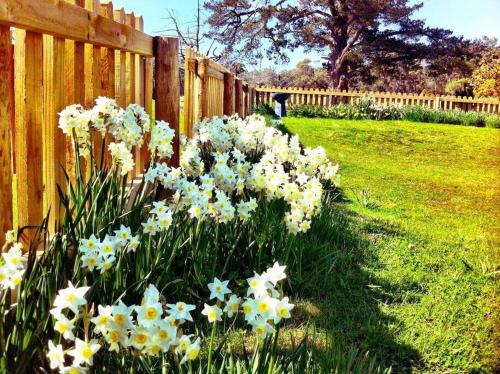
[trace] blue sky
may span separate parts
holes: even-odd
[[[478,38],[484,35],[500,39],[500,0],[423,0],[424,6],[416,16],[426,20],[428,25],[450,29],[458,35],[462,35],[468,38]],[[193,19],[196,8],[197,0],[113,0],[114,8],[124,6],[127,11],[132,11],[136,14],[141,14],[144,18],[145,32],[154,35],[167,27],[167,10],[172,8],[182,22],[188,22]],[[307,57],[314,61],[319,61],[319,56],[312,54],[306,54],[302,51],[294,51],[293,56],[289,53],[290,61],[289,66],[293,66],[299,61]],[[263,62],[263,66],[271,66],[275,64],[271,61]]]

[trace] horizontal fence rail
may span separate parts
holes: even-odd
[[[236,76],[223,66],[209,59],[205,56],[189,47],[185,49],[184,102],[184,127],[187,136],[192,136],[192,126],[204,118],[209,118],[215,116],[230,115],[237,114],[241,117],[246,117],[250,112],[254,101],[255,89]]]
[[[107,96],[116,99],[119,106],[124,107],[131,103],[138,103],[153,117],[153,87],[156,101],[154,117],[169,122],[177,135],[174,144],[175,155],[170,162],[175,163],[178,156],[179,108],[180,85],[178,67],[179,44],[177,38],[153,37],[143,32],[143,19],[132,12],[127,13],[122,9],[114,9],[111,2],[101,4],[99,0],[2,0],[0,12],[0,207],[2,214],[0,221],[0,246],[4,239],[4,232],[13,228],[15,221],[18,227],[38,226],[50,210],[49,228],[54,229],[61,218],[61,213],[57,185],[65,192],[68,186],[61,165],[71,174],[74,168],[72,144],[58,127],[58,114],[65,106],[77,103],[90,108],[98,96]],[[141,149],[134,149],[136,168],[131,174],[132,178],[142,172],[149,159],[146,145]],[[102,139],[94,139],[95,157],[99,157]],[[35,230],[26,230],[21,240],[28,242]]]
[[[500,99],[496,98],[479,98],[446,96],[423,95],[400,93],[361,91],[345,91],[275,87],[261,86],[255,88],[255,99],[251,105],[257,105],[261,103],[273,104],[271,93],[290,93],[291,95],[287,103],[295,106],[314,105],[325,107],[330,107],[342,103],[353,103],[363,97],[371,97],[379,105],[401,105],[405,106],[414,105],[437,109],[459,109],[467,111],[474,111],[490,113],[500,113]]]

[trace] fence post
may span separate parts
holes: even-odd
[[[0,247],[4,244],[5,232],[13,228],[12,189],[11,131],[14,117],[14,100],[12,87],[14,83],[13,70],[13,57],[12,38],[9,26],[0,26],[0,76],[3,76],[0,80],[0,114],[0,148],[0,191],[2,191],[0,197],[0,206],[2,217],[0,220]]]
[[[235,109],[237,114],[242,118],[244,117],[244,111],[243,113],[244,108],[243,101],[243,93],[242,80],[238,78],[236,78],[235,83]]]
[[[180,99],[180,84],[178,64],[179,46],[178,39],[171,37],[154,37],[155,74],[155,119],[167,121],[175,131],[175,135],[173,143],[174,154],[170,160],[170,164],[174,166],[179,166],[179,121]]]
[[[434,106],[433,104],[434,109],[440,109],[440,97],[438,96],[437,95],[434,101]]]
[[[57,223],[61,220],[63,212],[58,193],[57,186],[58,184],[62,191],[66,192],[66,179],[62,168],[65,164],[66,158],[65,154],[66,148],[66,140],[64,135],[58,127],[58,114],[64,107],[65,102],[64,75],[60,72],[64,71],[65,47],[65,43],[64,39],[51,36],[44,36],[44,78],[43,82],[44,96],[43,123],[43,131],[44,163],[43,167],[45,176],[46,212],[50,209],[49,224],[49,230],[55,232]]]
[[[223,111],[223,115],[233,115],[235,112],[235,77],[233,73],[225,72],[224,75],[224,88]]]
[[[207,58],[198,58],[197,63],[195,88],[196,96],[196,104],[194,122],[198,122],[202,120],[207,116],[208,108],[208,84],[207,73],[209,61]]]
[[[18,227],[37,226],[41,223],[43,216],[43,151],[42,146],[43,70],[43,44],[42,35],[27,31],[16,29],[15,36],[15,105],[16,110],[15,127],[15,150],[17,187],[17,203]],[[34,238],[34,229],[22,234],[23,243],[28,244],[30,240]]]

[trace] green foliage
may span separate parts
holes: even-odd
[[[466,112],[458,109],[450,110],[433,109],[419,106],[409,106],[401,107],[392,105],[386,106],[378,106],[374,104],[373,100],[369,99],[363,99],[354,104],[339,104],[329,108],[311,105],[297,106],[292,106],[288,111],[289,117],[318,118],[343,119],[350,120],[402,120],[416,122],[448,124],[482,127],[489,127],[500,128],[500,115],[487,113],[475,112]]]
[[[431,372],[479,372],[490,373],[495,371],[495,314],[499,240],[494,222],[498,222],[497,195],[500,165],[498,157],[499,130],[493,129],[406,122],[284,118],[284,122],[290,132],[298,134],[305,146],[323,145],[330,157],[341,164],[343,203],[338,207],[332,235],[327,240],[324,264],[332,263],[331,273],[320,268],[318,277],[311,281],[310,294],[316,290],[318,297],[309,300],[326,314],[317,313],[316,324],[346,343],[374,353],[396,373]],[[369,206],[370,199],[362,199],[360,191],[367,190],[379,206],[375,209]],[[319,240],[311,248],[321,247]]]
[[[268,116],[275,117],[276,115],[274,109],[269,104],[265,103],[261,103],[253,107],[252,112],[253,113],[262,115],[267,117]]]
[[[472,96],[472,92],[471,81],[469,78],[462,78],[458,79],[452,80],[446,84],[445,89],[444,89],[446,93],[456,96]]]
[[[459,110],[439,110],[416,106],[408,106],[403,109],[403,119],[407,121],[432,123],[451,124],[481,127],[500,127],[500,115],[492,114],[477,112],[467,112]]]
[[[499,48],[493,48],[484,54],[477,68],[472,72],[472,82],[474,86],[474,95],[480,97],[500,97],[500,52]]]
[[[295,117],[318,118],[347,119],[374,119],[376,120],[401,119],[401,108],[393,105],[385,106],[376,105],[373,99],[369,98],[363,98],[353,104],[341,104],[328,108],[313,105],[295,106],[291,107],[288,112],[288,116]]]

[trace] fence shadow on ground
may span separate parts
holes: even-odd
[[[306,264],[302,274],[312,274],[295,290],[298,296],[305,297],[317,313],[311,313],[308,307],[298,308],[297,312],[304,314],[302,318],[309,319],[320,329],[324,330],[334,341],[343,345],[346,351],[353,348],[375,354],[381,365],[392,368],[393,372],[404,373],[411,373],[413,369],[423,367],[419,352],[410,346],[397,342],[392,331],[399,328],[399,321],[383,312],[380,307],[390,298],[392,286],[385,281],[379,280],[375,274],[369,270],[379,266],[376,256],[370,249],[373,244],[369,241],[372,234],[393,236],[398,234],[396,229],[375,222],[371,222],[348,209],[345,204],[345,197],[341,190],[337,190],[333,200],[313,222],[311,230],[305,236],[304,241],[307,257],[301,263]]]

